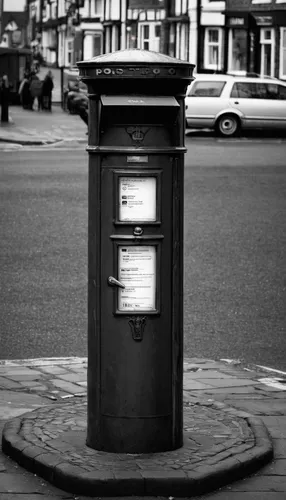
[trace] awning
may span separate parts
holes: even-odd
[[[172,96],[149,96],[127,95],[101,95],[101,101],[104,106],[135,106],[162,107],[179,107],[177,100]]]

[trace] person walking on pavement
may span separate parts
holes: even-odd
[[[48,110],[49,111],[53,110],[52,109],[52,91],[54,87],[53,79],[53,75],[51,71],[48,71],[48,72],[43,82],[43,89],[42,93],[43,99],[43,108]]]
[[[37,73],[33,72],[31,73],[30,84],[30,94],[31,94],[29,110],[33,110],[34,101],[37,96],[38,104],[38,110],[40,110],[42,106],[42,95],[43,83],[36,74]]]
[[[23,109],[29,109],[31,100],[30,90],[30,86],[29,73],[25,71],[23,79],[20,84],[18,92],[20,97],[20,101],[22,105]]]
[[[1,108],[1,122],[9,122],[9,104],[10,86],[8,77],[5,73],[2,77],[0,88]]]

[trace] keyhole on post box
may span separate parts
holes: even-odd
[[[137,226],[136,226],[133,231],[134,236],[141,236],[143,233],[143,229],[141,227]]]

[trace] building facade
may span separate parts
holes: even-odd
[[[28,37],[32,46],[41,50],[43,57],[48,66],[69,67],[74,66],[76,61],[91,58],[103,53],[107,53],[122,49],[137,48],[148,50],[164,52],[184,60],[189,60],[190,52],[190,5],[193,0],[27,0],[29,16]]]
[[[42,55],[48,66],[63,67],[73,67],[78,60],[89,59],[98,55],[122,49],[137,48],[161,52],[196,64],[196,72],[230,72],[236,74],[254,73],[286,79],[286,0],[0,0],[5,7],[24,3],[22,13],[4,11],[1,17],[2,44],[26,44]],[[28,23],[25,35],[25,23]]]
[[[15,48],[23,48],[27,46],[27,38],[28,12],[28,7],[27,0],[0,0],[0,47]]]
[[[238,74],[245,73],[255,73],[283,79],[286,79],[286,0],[226,0],[226,4],[225,15],[226,19],[225,28],[225,70]]]

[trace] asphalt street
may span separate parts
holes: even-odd
[[[229,358],[239,359],[245,363],[257,363],[286,371],[286,283],[285,279],[286,259],[285,255],[286,233],[286,143],[279,140],[216,140],[188,136],[185,177],[185,355],[190,357]],[[2,238],[0,243],[2,267],[1,306],[1,342],[0,359],[51,356],[85,356],[87,331],[86,310],[87,240],[87,156],[83,147],[73,151],[39,149],[3,152],[0,159],[1,185]]]

